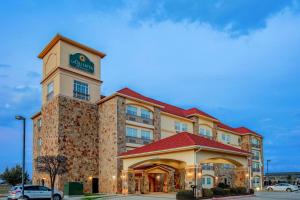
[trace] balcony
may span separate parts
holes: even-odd
[[[255,172],[260,172],[260,168],[252,168],[252,171]]]
[[[126,136],[126,143],[140,144],[143,145],[149,144],[153,142],[153,140],[144,138],[140,138],[136,137]]]
[[[73,97],[76,98],[83,100],[88,100],[86,101],[90,100],[90,95],[88,94],[82,93],[77,91],[73,91]]]
[[[210,165],[203,164],[202,166],[202,170],[214,170],[214,166]]]
[[[261,147],[260,144],[256,144],[252,143],[251,146],[255,148],[260,148]]]
[[[126,114],[126,120],[132,121],[145,124],[149,125],[153,125],[153,119],[145,118],[144,118],[140,116],[135,115],[127,113]]]
[[[52,92],[48,93],[47,96],[47,101],[49,101],[53,98],[54,94],[53,90]]]
[[[257,156],[253,155],[252,158],[254,160],[260,160],[259,157],[260,156]]]

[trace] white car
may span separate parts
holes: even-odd
[[[281,183],[271,186],[267,186],[266,190],[267,189],[269,191],[285,191],[290,192],[299,190],[298,186],[286,183]]]
[[[47,199],[51,198],[51,189],[47,187],[43,186],[35,185],[25,185],[24,188],[24,197],[23,199],[27,200],[32,199]],[[13,186],[9,192],[8,199],[9,200],[13,200],[18,199],[21,197],[22,197],[22,186]],[[54,200],[60,200],[63,198],[63,194],[60,192],[56,190],[54,190]]]

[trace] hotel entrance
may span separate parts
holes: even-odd
[[[149,185],[149,192],[167,192],[167,186],[166,173],[152,173],[148,175]]]

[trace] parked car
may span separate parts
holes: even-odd
[[[36,199],[47,199],[51,198],[51,189],[47,187],[43,186],[33,185],[25,185],[24,188],[24,198],[25,200]],[[13,186],[9,192],[8,199],[9,200],[14,200],[19,198],[22,197],[22,186]],[[54,200],[60,200],[63,198],[63,194],[60,192],[56,190],[54,190]]]
[[[278,183],[278,184],[271,186],[267,186],[266,190],[267,189],[269,191],[285,191],[290,192],[299,190],[298,186],[286,183]]]

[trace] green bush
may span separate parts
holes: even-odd
[[[205,189],[205,187],[202,191],[203,193],[203,197],[205,197],[209,198],[213,197],[213,191],[210,189]]]
[[[223,189],[223,192],[225,196],[227,196],[231,195],[230,189],[228,187],[227,189]]]
[[[192,200],[196,199],[194,197],[193,191],[191,190],[182,190],[178,192],[177,191],[176,198],[176,199],[181,200]]]
[[[249,194],[254,194],[254,189],[249,189]]]
[[[224,191],[223,188],[217,187],[216,188],[212,188],[212,191],[214,195],[224,195]]]
[[[235,188],[237,189],[237,194],[247,194],[247,189],[244,187],[239,187]]]
[[[238,192],[237,188],[230,188],[230,193],[233,194],[238,194]]]
[[[229,188],[230,186],[222,182],[221,181],[218,185],[218,187],[225,189],[225,188]]]

